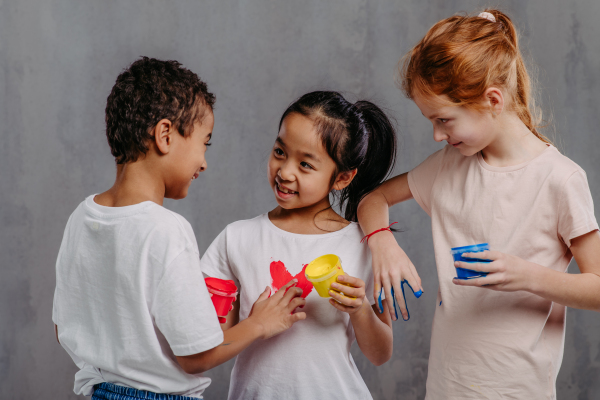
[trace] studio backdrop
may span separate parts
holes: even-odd
[[[439,20],[459,12],[480,12],[491,2],[475,0],[313,0],[291,1],[251,0],[238,1],[167,0],[0,0],[0,399],[77,399],[72,390],[76,366],[55,339],[51,315],[55,278],[55,263],[65,225],[71,212],[88,195],[104,191],[112,185],[116,169],[105,138],[104,110],[106,99],[118,74],[140,56],[178,60],[205,80],[216,98],[213,144],[207,154],[208,168],[192,185],[186,200],[165,202],[165,206],[183,215],[193,225],[201,253],[229,222],[251,218],[277,206],[266,178],[266,160],[277,134],[278,120],[288,104],[300,95],[316,89],[339,90],[352,100],[368,99],[384,107],[397,120],[399,147],[396,174],[409,170],[443,145],[433,141],[431,125],[412,102],[404,98],[394,81],[398,60]],[[596,0],[498,0],[492,3],[511,16],[520,30],[523,50],[538,82],[538,99],[548,121],[547,131],[559,149],[586,170],[589,184],[600,217],[600,110],[598,104],[600,86],[600,3]],[[419,299],[409,297],[410,322],[394,322],[394,355],[388,363],[374,368],[355,347],[352,355],[375,399],[420,399],[424,397],[432,322],[438,285],[429,218],[413,200],[393,208],[391,218],[403,230],[395,236],[418,268],[426,293]],[[558,399],[600,399],[600,313],[568,309],[564,359],[557,383]],[[206,399],[226,399],[231,361],[207,373],[214,380],[205,393]],[[574,262],[569,271],[579,272]]]

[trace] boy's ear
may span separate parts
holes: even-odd
[[[484,94],[484,101],[489,107],[494,117],[502,113],[505,104],[502,90],[498,88],[494,87],[489,87]]]
[[[345,188],[349,185],[356,175],[357,171],[356,167],[354,170],[343,172],[338,174],[334,183],[333,188],[335,190],[341,190]]]
[[[156,125],[152,131],[154,138],[154,142],[158,150],[163,154],[169,153],[171,147],[172,141],[172,135],[175,130],[173,125],[170,120],[166,119],[161,119]]]

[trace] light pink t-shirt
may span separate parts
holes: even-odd
[[[598,229],[585,172],[551,145],[541,154],[527,163],[508,167],[494,167],[487,164],[480,154],[466,158],[449,145],[428,158],[408,174],[409,187],[418,204],[431,216],[434,248],[440,284],[432,330],[426,399],[556,399],[555,383],[563,357],[566,307],[527,292],[497,292],[485,288],[456,286],[451,281],[456,275],[450,248],[488,242],[491,248],[562,272],[566,271],[572,255],[569,249],[571,239]]]

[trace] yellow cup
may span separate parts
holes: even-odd
[[[322,297],[330,297],[329,292],[331,283],[336,282],[338,274],[343,276],[344,272],[341,265],[341,261],[339,257],[333,254],[328,254],[317,258],[308,264],[305,270],[305,275],[308,281],[310,281],[313,285],[318,294]]]

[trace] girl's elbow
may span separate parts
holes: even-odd
[[[381,352],[373,357],[368,358],[372,364],[377,367],[382,365],[389,361],[391,359],[393,351],[393,347],[390,345],[386,350]]]

